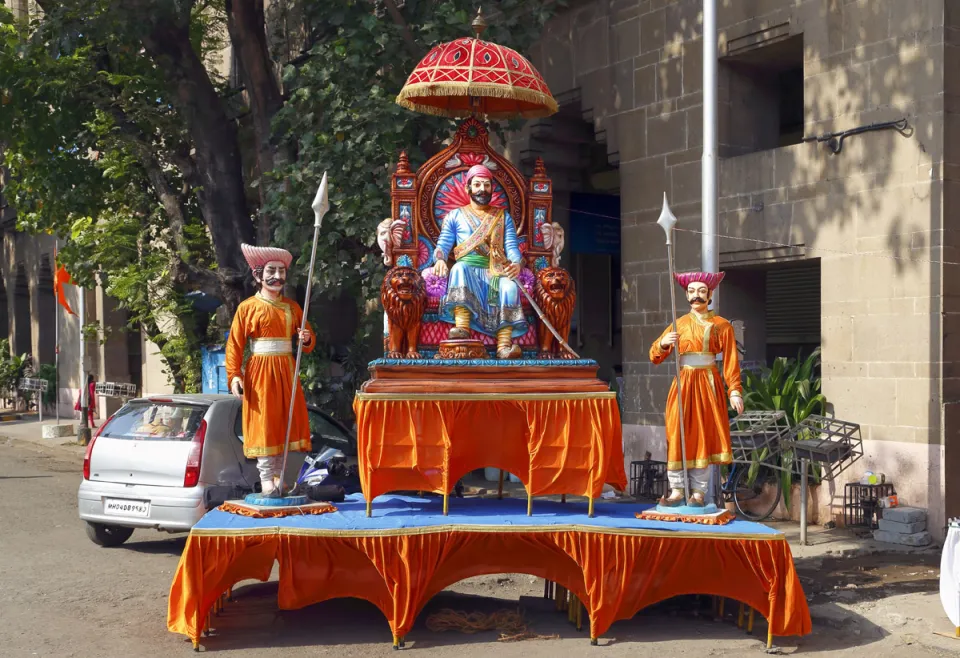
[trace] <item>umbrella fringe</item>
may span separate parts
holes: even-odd
[[[435,116],[452,117],[462,117],[474,115],[474,111],[468,108],[445,108],[427,104],[417,103],[415,99],[434,97],[456,97],[473,96],[511,99],[542,106],[529,110],[517,110],[505,112],[486,113],[489,118],[508,118],[518,116],[529,118],[549,116],[559,111],[558,104],[552,96],[539,91],[498,85],[456,82],[424,83],[406,86],[402,89],[396,100],[399,105],[408,109]]]

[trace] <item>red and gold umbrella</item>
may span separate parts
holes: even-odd
[[[455,118],[482,114],[491,119],[528,118],[550,116],[558,111],[558,106],[542,76],[527,59],[512,49],[479,39],[486,25],[480,12],[472,25],[478,36],[472,38],[467,37],[438,45],[427,54],[410,75],[396,100],[403,107],[423,113]]]

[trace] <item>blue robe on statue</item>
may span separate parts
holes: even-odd
[[[439,319],[454,325],[454,308],[458,306],[466,307],[471,313],[471,328],[482,334],[495,336],[500,329],[510,327],[514,338],[525,335],[529,328],[522,310],[518,283],[503,276],[494,277],[489,266],[477,265],[482,259],[490,257],[490,245],[485,241],[469,253],[460,254],[457,261],[450,270],[445,297],[440,301]],[[435,255],[438,260],[446,260],[451,250],[456,246],[467,243],[483,221],[466,207],[452,210],[444,217]],[[503,211],[502,252],[510,263],[522,263],[515,224],[509,213]]]

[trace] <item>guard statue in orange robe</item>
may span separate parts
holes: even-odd
[[[311,353],[316,343],[309,325],[301,334],[302,309],[295,301],[281,296],[292,257],[287,250],[242,244],[242,252],[260,288],[256,295],[243,301],[239,306],[233,320],[226,348],[226,369],[231,392],[243,401],[244,454],[248,458],[257,458],[263,494],[271,494],[277,487],[279,482],[294,373],[294,337],[299,336],[305,353]],[[309,452],[311,448],[309,421],[303,392],[298,382],[291,428],[289,450],[295,452]],[[251,356],[243,368],[244,349],[249,343]]]
[[[677,320],[677,327],[669,326],[652,345],[649,356],[654,364],[659,365],[678,347],[680,358],[680,384],[684,422],[686,465],[691,493],[688,506],[704,506],[708,481],[708,467],[713,464],[729,464],[732,460],[727,402],[727,397],[738,414],[743,411],[742,389],[736,341],[732,325],[725,319],[708,310],[713,291],[723,279],[723,273],[688,272],[675,274],[676,281],[685,291],[691,312]],[[667,475],[671,491],[660,500],[660,505],[679,506],[684,503],[684,476],[676,378],[669,391],[666,408],[666,428],[668,449]],[[716,359],[721,353],[723,357],[723,372],[721,378]]]

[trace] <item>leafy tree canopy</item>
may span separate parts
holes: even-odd
[[[20,231],[53,233],[61,238],[60,257],[77,281],[88,286],[96,279],[129,311],[134,328],[143,328],[164,354],[178,390],[195,390],[199,385],[199,345],[217,337],[216,326],[190,302],[189,293],[203,292],[222,301],[221,328],[252,288],[239,248],[240,242],[270,243],[290,249],[303,267],[309,259],[313,220],[309,205],[324,170],[330,173],[332,210],[325,220],[318,248],[313,323],[328,344],[306,363],[307,385],[320,403],[344,402],[352,393],[349,386],[340,397],[328,381],[330,359],[340,360],[348,381],[361,375],[376,322],[371,312],[382,273],[373,238],[377,222],[389,214],[389,173],[400,150],[407,150],[414,165],[423,162],[451,132],[452,122],[408,112],[393,103],[408,74],[432,45],[467,34],[477,4],[472,0],[390,0],[273,1],[266,10],[263,0],[40,0],[43,14],[24,24],[0,7],[0,147],[7,172],[4,195],[17,211]],[[483,38],[525,51],[559,2],[488,1],[483,5],[491,26]],[[336,299],[351,340],[337,339],[323,303]]]

